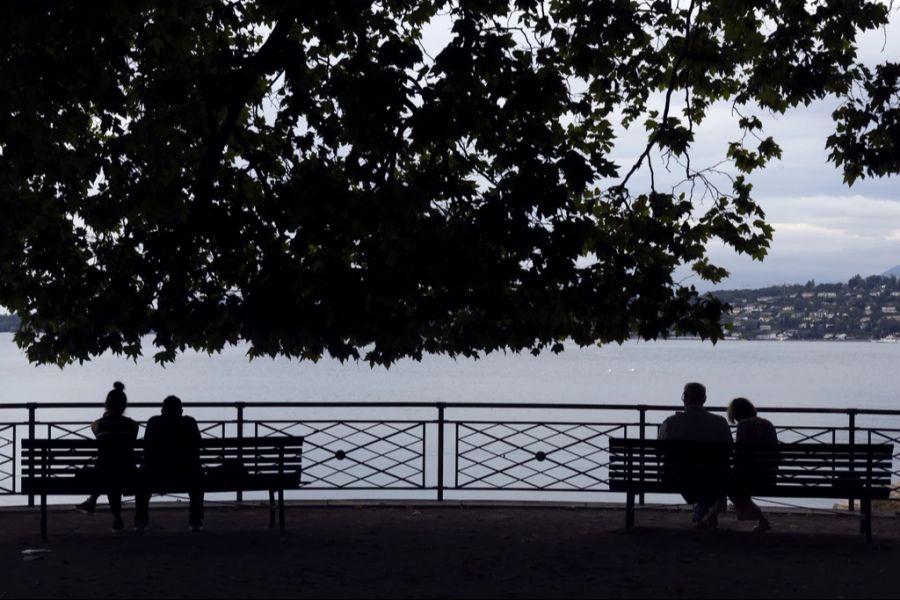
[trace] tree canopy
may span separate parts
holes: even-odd
[[[469,356],[492,350],[558,350],[567,338],[584,345],[681,333],[719,339],[724,303],[673,280],[674,269],[689,264],[700,277],[717,282],[726,271],[710,263],[706,247],[715,240],[762,260],[773,233],[753,196],[749,174],[781,155],[777,141],[764,135],[762,118],[833,95],[842,100],[827,147],[847,181],[899,172],[898,64],[861,65],[854,36],[888,23],[888,6],[863,0],[543,0],[147,1],[85,3],[13,1],[0,26],[0,303],[23,318],[15,339],[33,361],[65,364],[110,350],[137,357],[143,336],[153,334],[157,360],[169,361],[186,348],[212,351],[247,340],[252,355],[358,358],[381,364],[430,352]],[[696,128],[720,100],[732,103],[742,135],[727,147],[734,174],[723,187],[689,159]],[[644,130],[647,149],[633,162],[619,165],[611,158],[622,126]],[[653,175],[653,158],[663,156],[684,171],[684,186],[660,189]],[[432,56],[423,45],[423,33],[438,20],[452,29],[448,43]],[[649,184],[635,175],[650,170]]]

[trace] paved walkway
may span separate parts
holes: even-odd
[[[0,597],[582,597],[894,597],[898,595],[900,519],[888,515],[875,518],[875,542],[867,546],[858,532],[858,521],[844,515],[793,513],[772,514],[775,530],[763,535],[748,533],[749,525],[724,516],[719,532],[697,532],[687,527],[688,513],[682,510],[640,510],[635,531],[624,533],[621,508],[510,507],[506,506],[311,507],[289,506],[287,535],[268,530],[268,511],[258,507],[217,507],[209,509],[205,532],[187,532],[186,508],[158,508],[152,513],[153,527],[144,534],[110,532],[108,514],[85,515],[59,508],[50,514],[50,542],[38,544],[38,512],[31,510],[0,511]],[[21,551],[44,547],[52,552],[29,556]]]

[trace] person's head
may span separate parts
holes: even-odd
[[[177,396],[171,395],[163,399],[162,408],[162,416],[182,416],[182,401]]]
[[[108,392],[105,402],[104,407],[106,415],[111,416],[120,416],[124,414],[127,404],[127,395],[124,393],[125,387],[123,383],[116,381],[113,385],[113,389]]]
[[[706,400],[706,389],[704,385],[694,382],[685,384],[682,399],[685,406],[693,406],[700,407],[704,405]]]
[[[747,399],[742,397],[739,397],[732,400],[728,407],[727,413],[728,419],[731,423],[735,423],[744,419],[754,417],[757,415],[756,409],[752,402]]]

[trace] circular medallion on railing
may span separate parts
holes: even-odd
[[[535,454],[535,457],[538,462],[542,462],[546,460],[547,456],[545,452],[541,451],[540,451]]]
[[[334,454],[336,459],[339,460],[344,460],[346,456],[346,455],[345,451],[341,450],[337,450]]]

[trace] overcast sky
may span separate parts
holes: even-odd
[[[719,288],[757,287],[783,283],[804,282],[811,279],[821,282],[845,281],[856,274],[866,275],[879,274],[900,264],[900,177],[858,181],[851,188],[843,184],[841,171],[826,160],[825,140],[834,129],[831,114],[838,102],[831,100],[764,120],[768,134],[774,136],[783,149],[783,157],[764,170],[752,175],[755,193],[776,232],[768,258],[761,263],[740,257],[720,246],[711,249],[712,256],[733,273]],[[861,59],[870,64],[888,61],[900,62],[900,12],[895,10],[886,32],[870,33],[859,40]],[[715,145],[715,133],[701,140],[697,148],[703,152]]]
[[[857,181],[851,189],[843,183],[841,171],[828,161],[824,141],[835,129],[830,115],[839,102],[832,99],[776,116],[759,114],[765,125],[765,133],[774,137],[783,150],[782,159],[751,175],[755,195],[776,231],[769,255],[763,263],[738,256],[720,244],[710,249],[713,260],[731,271],[731,276],[718,287],[722,289],[752,287],[789,283],[846,281],[854,275],[879,274],[900,263],[900,177]],[[695,165],[713,165],[724,157],[727,142],[737,137],[730,106],[723,105],[716,108],[698,133],[693,153]],[[900,14],[896,9],[886,32],[872,32],[859,40],[861,58],[868,64],[900,60]],[[627,148],[629,138],[640,132],[624,133],[622,147]],[[706,290],[711,286],[696,279],[690,280]]]
[[[776,116],[756,113],[764,122],[766,135],[772,135],[783,149],[783,158],[751,176],[755,194],[775,229],[775,236],[768,258],[761,263],[738,256],[720,245],[710,249],[714,262],[731,270],[732,276],[717,287],[721,289],[752,287],[809,281],[826,282],[846,281],[854,275],[879,274],[900,263],[900,177],[859,181],[850,189],[842,181],[842,173],[826,160],[825,139],[835,130],[830,115],[839,103],[833,99]],[[728,142],[738,138],[737,118],[731,114],[730,104],[724,103],[714,109],[698,131],[692,154],[693,166],[712,166],[724,158]],[[900,8],[895,8],[886,31],[871,32],[858,40],[861,60],[871,65],[886,61],[900,61]],[[646,143],[643,127],[638,124],[629,131],[621,130],[613,158],[623,167],[632,164]],[[429,27],[424,42],[433,57],[450,38],[449,21],[437,21]],[[631,187],[634,192],[649,182],[636,177]],[[694,278],[686,280],[705,290],[711,285]],[[657,162],[657,182],[661,170]]]
[[[839,102],[831,99],[781,115],[758,114],[764,122],[766,134],[773,136],[783,149],[783,157],[750,177],[755,194],[776,232],[769,255],[763,263],[739,256],[722,245],[714,245],[710,250],[713,261],[731,271],[731,276],[717,287],[724,289],[762,286],[785,283],[846,281],[855,274],[879,274],[900,263],[900,177],[857,181],[851,189],[843,183],[841,171],[827,161],[826,138],[835,129],[830,115]],[[699,132],[693,154],[695,165],[713,165],[724,157],[727,142],[738,138],[730,105],[721,105],[712,113]],[[860,39],[860,57],[869,64],[900,60],[900,15],[895,11],[887,31],[868,34]],[[693,282],[704,290],[711,286],[694,278]],[[637,132],[623,135],[624,148],[629,145],[626,140]]]

